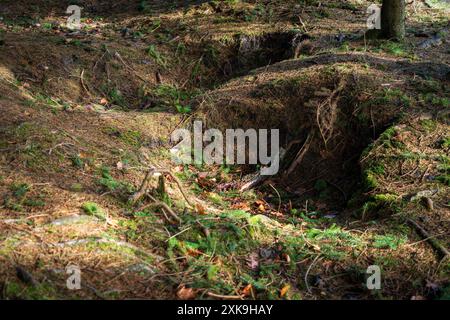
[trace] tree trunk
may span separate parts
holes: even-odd
[[[382,8],[381,13],[381,21],[382,35],[384,38],[391,39],[402,40],[405,35],[405,31],[406,5],[405,0],[383,0]]]

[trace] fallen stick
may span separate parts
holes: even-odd
[[[125,67],[127,69],[133,73],[133,74],[141,80],[146,83],[148,83],[148,81],[137,73],[136,70],[135,70],[124,61],[121,55],[117,52],[115,52],[114,57],[116,57]]]
[[[257,187],[262,184],[272,176],[268,175],[262,175],[259,171],[250,181],[241,186],[239,190],[240,192],[244,192]],[[286,157],[287,151],[294,143],[295,145],[295,140],[294,142],[290,144],[286,150],[282,148],[281,149],[279,155],[279,165],[283,162],[285,155]]]
[[[207,295],[214,298],[226,300],[243,300],[243,296],[236,296],[238,295],[233,296],[229,296],[216,294],[212,292],[207,292]]]
[[[321,254],[320,254],[316,256],[316,257],[310,265],[306,272],[305,277],[304,279],[305,283],[308,293],[311,293],[311,288],[309,287],[308,280],[309,272],[310,272],[312,268],[321,256]]]
[[[92,96],[85,84],[84,81],[84,74],[85,70],[83,69],[80,75],[80,82],[83,88],[86,92],[91,99],[92,97]]]
[[[425,238],[430,244],[431,245],[445,257],[450,257],[450,252],[441,244],[424,229],[423,227],[413,220],[408,218],[407,221],[410,224],[417,230],[419,234]]]
[[[296,158],[295,159],[289,168],[286,173],[286,176],[290,175],[303,160],[304,156],[305,156],[309,149],[313,138],[313,134],[310,132],[307,137],[302,147],[297,154]]]
[[[262,184],[269,176],[265,176],[258,174],[253,178],[253,179],[246,183],[241,187],[239,191],[242,192],[247,191],[256,187]]]

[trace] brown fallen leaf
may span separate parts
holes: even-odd
[[[200,204],[196,204],[196,210],[199,215],[206,215],[206,211],[204,207]]]
[[[180,287],[177,292],[177,297],[182,300],[191,300],[196,298],[196,292],[191,288],[186,288],[184,285]]]
[[[214,185],[213,181],[212,181],[205,177],[206,178],[203,178],[199,176],[200,177],[197,177],[196,181],[201,188],[205,189],[209,189],[213,187]]]
[[[208,177],[209,173],[207,172],[200,172],[196,175],[198,175],[198,178],[202,179],[206,179]]]
[[[262,204],[258,206],[258,210],[261,212],[265,212],[266,210],[264,205]]]
[[[277,211],[271,211],[270,214],[276,217],[283,217],[283,214],[281,212]]]
[[[256,199],[255,204],[259,206],[260,205],[265,205],[265,202],[262,200],[257,200]]]
[[[187,254],[194,257],[197,257],[203,254],[204,253],[200,251],[200,250],[192,248],[187,248]]]
[[[237,210],[250,211],[251,209],[248,203],[244,202],[238,202],[240,203],[236,203],[231,206],[232,209]]]

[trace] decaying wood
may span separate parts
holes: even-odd
[[[143,180],[137,192],[136,192],[131,196],[129,200],[131,204],[134,204],[147,193],[147,188],[150,178],[153,177],[154,173],[154,169],[151,169],[147,171]]]

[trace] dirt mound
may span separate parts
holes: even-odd
[[[247,76],[233,81],[215,91],[208,93],[199,107],[199,115],[204,114],[208,126],[221,129],[234,128],[279,129],[283,148],[287,149],[288,153],[283,170],[282,184],[290,187],[291,191],[307,190],[319,180],[326,178],[330,184],[339,186],[337,192],[344,194],[344,201],[348,198],[356,182],[353,177],[358,176],[357,162],[360,154],[365,147],[395,119],[404,106],[396,99],[385,99],[386,104],[372,104],[373,97],[380,94],[381,85],[392,80],[389,76],[375,69],[367,68],[359,63],[330,63],[327,67],[306,62],[300,68],[286,68],[286,61],[264,69],[258,69]]]

